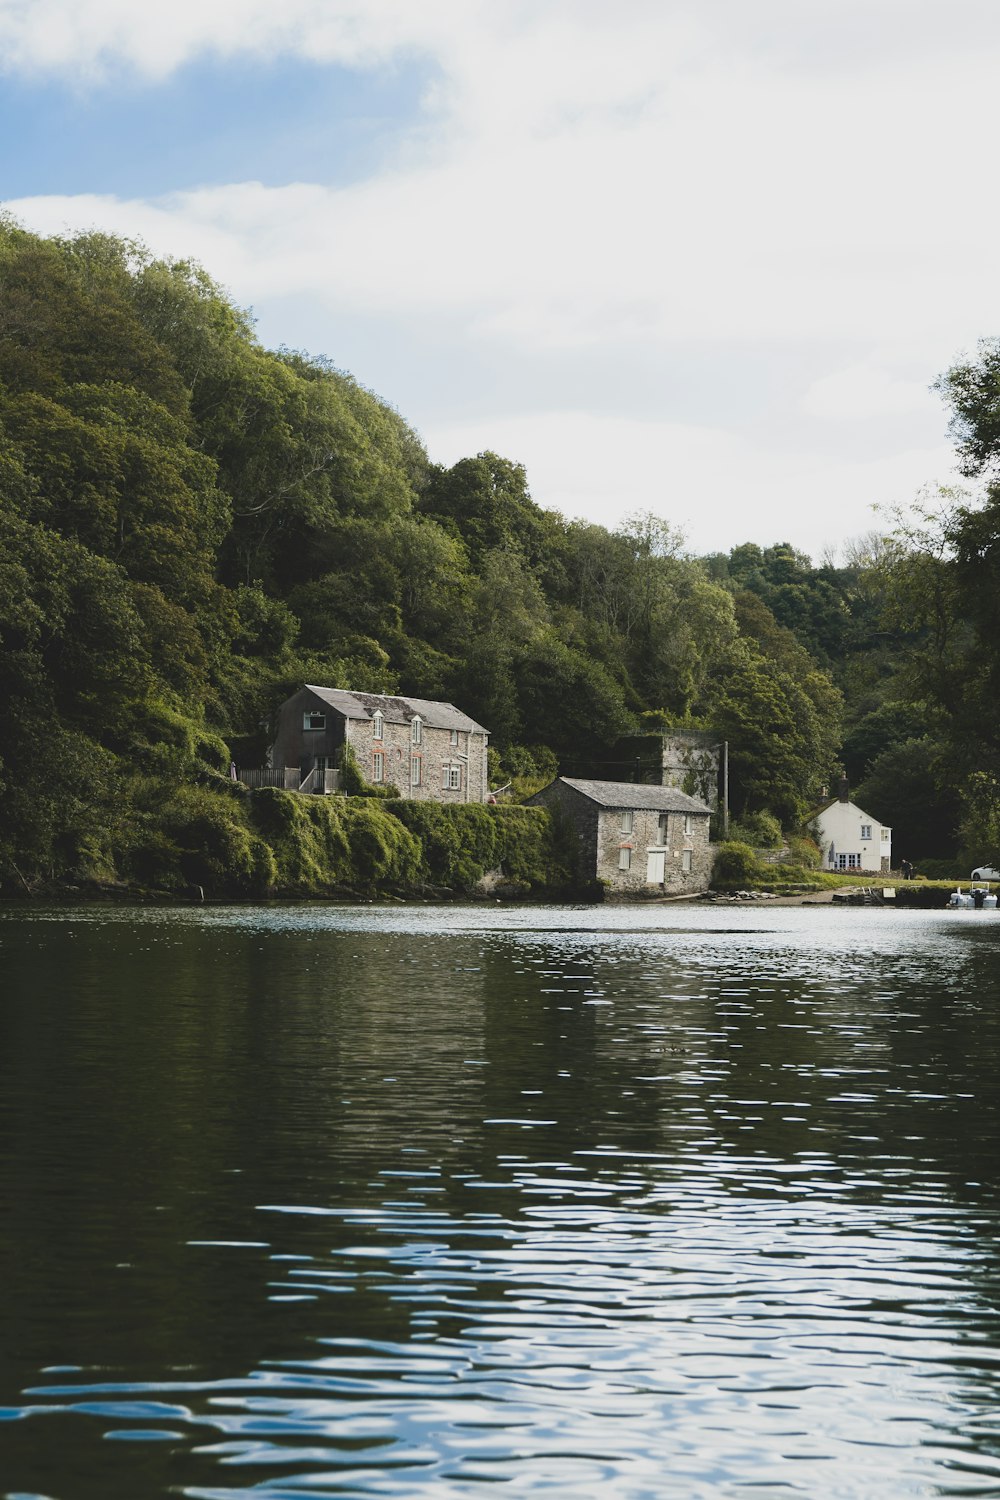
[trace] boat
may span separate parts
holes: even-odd
[[[998,896],[990,891],[989,886],[972,884],[966,892],[959,887],[950,895],[948,906],[954,909],[996,910],[998,906]]]

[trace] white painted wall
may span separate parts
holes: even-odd
[[[836,800],[815,817],[813,824],[823,857],[823,868],[827,870],[855,869],[870,873],[878,873],[891,867],[891,829],[880,825],[876,819],[852,802],[843,802]],[[861,833],[869,831],[869,836],[863,838]]]

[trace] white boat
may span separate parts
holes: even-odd
[[[968,891],[963,891],[960,886],[952,893],[949,899],[949,908],[956,909],[996,910],[998,906],[998,896],[990,891],[989,886],[977,885],[971,885]]]

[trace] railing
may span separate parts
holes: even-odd
[[[300,790],[300,780],[301,774],[298,767],[287,767],[283,768],[254,768],[240,769],[237,773],[237,779],[245,785],[253,789],[264,787],[275,787],[286,790]]]
[[[299,767],[278,768],[250,768],[238,770],[236,779],[252,789],[271,787],[304,793],[336,794],[340,789],[340,771],[329,766],[322,770],[314,767],[303,779]]]

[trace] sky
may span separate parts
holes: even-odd
[[[158,255],[197,259],[255,319],[260,340],[326,356],[399,409],[441,464],[488,448],[525,465],[536,502],[613,528],[636,510],[651,510],[682,530],[695,553],[786,541],[819,560],[872,529],[889,529],[893,510],[959,481],[936,377],[1000,329],[999,202],[993,183],[1000,6],[988,0],[552,0],[171,0],[0,0],[0,201],[25,226],[47,235],[97,227],[142,240]]]

